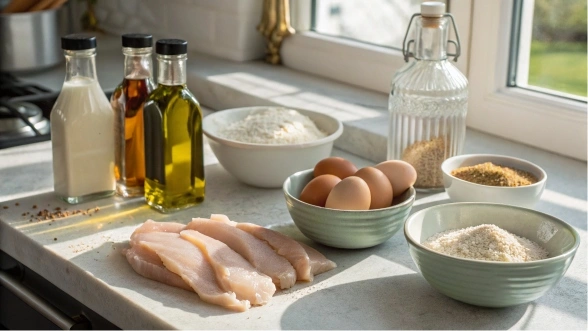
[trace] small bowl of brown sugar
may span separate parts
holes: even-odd
[[[487,154],[469,154],[452,157],[444,161],[441,166],[445,189],[452,201],[459,202],[488,202],[506,204],[529,208],[533,208],[540,198],[544,190],[547,179],[547,175],[543,169],[528,161],[510,156]]]

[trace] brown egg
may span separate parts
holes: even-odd
[[[335,175],[325,174],[312,179],[304,188],[301,193],[299,199],[304,202],[318,206],[325,207],[326,200],[333,187],[341,181],[341,179]]]
[[[368,210],[371,203],[371,195],[368,184],[361,178],[354,176],[349,176],[337,184],[333,188],[328,196],[325,206],[327,208],[345,210]]]
[[[328,174],[334,175],[342,179],[352,175],[357,171],[357,167],[352,163],[344,158],[338,157],[330,157],[322,160],[317,163],[314,168],[314,176],[317,177],[321,175]]]
[[[356,172],[354,175],[363,179],[368,184],[371,195],[371,200],[370,209],[376,209],[389,207],[391,205],[393,197],[393,188],[387,176],[380,170],[373,167],[364,167]]]
[[[398,160],[391,160],[382,162],[375,166],[375,167],[383,172],[388,178],[392,186],[393,192],[393,196],[395,197],[400,195],[416,182],[417,176],[416,171],[412,165],[404,161]]]

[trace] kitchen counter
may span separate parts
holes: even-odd
[[[68,206],[69,210],[101,208],[98,212],[52,221],[37,222],[24,213],[67,206],[52,195],[53,186],[50,141],[0,150],[0,207],[0,231],[0,249],[11,255],[85,305],[123,329],[519,329],[587,329],[587,173],[586,162],[577,161],[468,129],[464,153],[491,153],[518,156],[540,165],[548,174],[547,187],[536,209],[560,218],[574,226],[580,234],[581,243],[573,263],[558,285],[535,302],[505,309],[485,309],[457,302],[437,292],[420,275],[409,255],[406,242],[401,231],[379,246],[361,250],[334,249],[313,243],[297,230],[288,214],[282,190],[258,189],[239,183],[220,166],[208,148],[205,155],[207,187],[206,201],[199,206],[170,215],[164,215],[148,208],[140,198],[127,200],[114,197],[76,206]],[[234,220],[272,226],[316,248],[338,264],[336,269],[317,276],[313,283],[298,283],[292,289],[277,292],[268,305],[251,309],[243,313],[235,313],[201,302],[195,294],[151,281],[135,274],[119,251],[136,227],[147,219],[187,222],[193,217],[207,217],[212,213],[224,213]],[[348,158],[360,167],[372,164],[385,156],[387,122],[386,96],[258,62],[236,63],[191,53],[188,63],[188,85],[202,104],[214,109],[268,104],[303,107],[332,113],[344,122],[345,131],[332,154]],[[122,68],[119,39],[107,36],[99,38],[97,64],[99,79],[104,90],[112,89],[119,81]],[[63,67],[57,67],[43,72],[19,76],[58,90],[63,82]],[[449,201],[445,193],[418,195],[412,211]]]
[[[69,210],[101,208],[98,212],[61,219],[36,222],[22,213],[67,206],[53,195],[50,141],[0,151],[0,205],[8,208],[0,208],[0,249],[14,257],[88,307],[123,329],[439,329],[586,329],[586,272],[586,164],[475,132],[469,132],[465,152],[472,151],[518,155],[542,166],[548,174],[547,188],[537,209],[565,220],[578,230],[582,241],[575,259],[566,274],[557,286],[535,302],[505,309],[480,308],[455,301],[434,290],[420,275],[409,255],[404,235],[400,231],[386,242],[373,248],[358,250],[335,249],[316,244],[304,237],[293,224],[287,210],[282,191],[278,189],[258,189],[239,183],[219,165],[208,148],[206,154],[207,195],[205,202],[199,206],[170,215],[163,215],[147,207],[141,198],[126,200],[114,197],[69,207]],[[336,269],[317,276],[313,283],[298,283],[292,289],[278,291],[267,306],[255,307],[244,313],[235,313],[201,302],[196,294],[145,279],[134,272],[120,252],[133,230],[146,219],[187,222],[192,217],[206,217],[212,213],[226,213],[231,219],[271,226],[316,248],[338,264]],[[432,205],[449,202],[445,193],[418,195],[412,212]],[[348,158],[361,167],[372,163],[339,150],[334,150],[333,154]]]

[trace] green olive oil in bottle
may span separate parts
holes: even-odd
[[[145,142],[145,197],[148,204],[154,208],[164,213],[176,211],[196,205],[204,200],[205,192],[204,164],[203,155],[202,112],[198,102],[186,86],[187,41],[175,39],[163,39],[156,42],[156,52],[158,63],[158,86],[149,96],[144,108]]]

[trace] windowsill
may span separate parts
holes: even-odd
[[[386,160],[386,148],[388,132],[388,113],[387,109],[388,95],[305,73],[282,66],[274,66],[261,61],[243,62],[233,62],[200,54],[191,54],[188,66],[188,84],[191,90],[203,105],[216,110],[249,106],[276,105],[288,107],[309,109],[329,114],[344,122],[344,133],[334,144],[338,148],[375,162]],[[492,153],[518,156],[533,155],[553,158],[553,153],[468,128],[464,149],[464,153]],[[559,161],[569,158],[557,155]]]
[[[335,143],[336,147],[373,161],[383,161],[386,156],[386,139],[388,126],[387,95],[359,88],[303,73],[281,66],[273,66],[260,61],[237,63],[199,54],[191,54],[188,63],[188,85],[197,98],[203,105],[216,110],[249,106],[276,105],[295,108],[303,108],[330,114],[344,123],[344,133]]]

